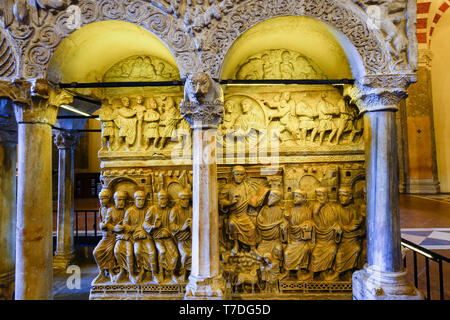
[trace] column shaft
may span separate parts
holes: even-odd
[[[12,299],[14,291],[15,253],[16,221],[16,170],[17,146],[15,143],[3,142],[0,145],[0,258],[0,299]]]
[[[52,149],[51,128],[50,124],[34,123],[18,123],[18,182],[16,256],[16,291],[15,296],[16,300],[29,299],[51,299],[53,274],[52,265],[52,190],[51,167],[51,157]]]

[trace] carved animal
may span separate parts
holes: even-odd
[[[240,287],[242,287],[245,293],[249,293],[245,290],[246,285],[251,285],[251,293],[255,293],[255,285],[260,290],[258,273],[256,269],[252,269],[249,273],[245,272],[240,272],[237,276],[234,282],[234,287],[236,290]]]
[[[220,99],[222,94],[221,95],[221,90],[219,85],[214,83],[208,74],[204,73],[196,73],[186,78],[185,87],[184,102],[190,102],[191,104],[202,105],[206,103],[210,103]]]

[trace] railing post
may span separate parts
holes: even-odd
[[[431,300],[431,296],[430,279],[429,261],[429,258],[427,257],[425,257],[426,269],[426,276],[427,294],[427,300]]]

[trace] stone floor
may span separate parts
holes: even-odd
[[[402,232],[402,237],[420,245],[427,247],[436,252],[450,258],[450,202],[443,200],[450,196],[450,195],[443,195],[439,197],[433,196],[422,196],[400,195],[400,213]],[[90,284],[92,280],[97,274],[98,270],[92,258],[92,252],[93,248],[77,248],[77,257],[73,264],[79,266],[81,271],[79,288],[73,288],[72,274],[68,274],[64,272],[55,273],[54,278],[54,300],[82,300],[89,299]],[[436,262],[430,264],[432,289],[431,293],[432,299],[437,299],[439,295],[436,276],[438,271]],[[418,279],[419,289],[425,291],[425,262],[420,256],[418,259],[418,271],[419,275]],[[97,199],[85,199],[75,203],[76,209],[96,209],[98,205]],[[444,277],[445,291],[446,299],[450,299],[450,265],[447,263],[444,269]],[[412,256],[410,252],[408,255],[408,270],[412,270]],[[410,277],[413,281],[413,277],[410,271]]]

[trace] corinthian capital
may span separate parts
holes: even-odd
[[[57,88],[51,88],[46,80],[36,80],[29,85],[30,98],[26,101],[21,101],[14,98],[16,118],[18,123],[39,123],[48,124],[53,126],[56,122],[56,119],[59,106],[73,102],[73,96],[62,90]]]
[[[223,121],[224,111],[224,101],[223,92],[219,84],[212,79],[207,73],[197,73],[188,76],[185,85],[185,89],[184,98],[180,105],[180,112],[193,129],[200,128],[215,128]]]
[[[53,134],[54,142],[58,149],[72,149],[76,147],[79,142],[81,137],[81,133],[77,131],[73,130],[69,130],[71,131],[53,131]]]
[[[366,77],[363,83],[357,83],[354,85],[344,87],[344,95],[349,96],[352,102],[357,105],[361,113],[379,111],[392,110],[397,111],[401,100],[407,98],[407,90],[410,84],[415,81],[415,75],[384,75],[382,76],[376,76]]]

